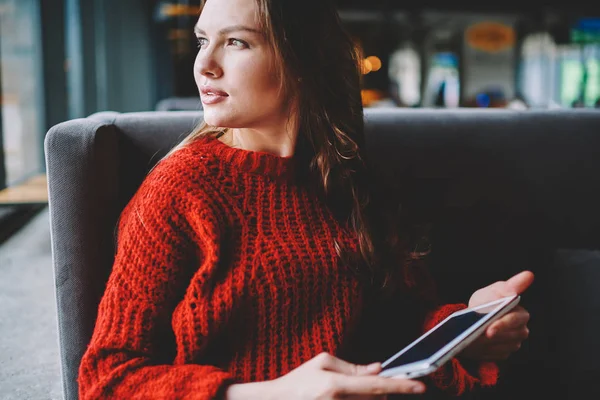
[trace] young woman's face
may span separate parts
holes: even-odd
[[[290,113],[285,108],[284,98],[279,92],[279,83],[273,50],[268,42],[264,33],[260,31],[256,16],[257,6],[254,0],[208,0],[195,27],[199,48],[194,67],[194,74],[204,109],[204,119],[209,125],[221,127],[238,128],[257,128],[267,124],[280,123]]]

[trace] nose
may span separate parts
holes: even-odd
[[[219,77],[223,74],[223,70],[221,65],[216,56],[215,51],[209,48],[199,50],[196,60],[196,71],[203,76],[209,77],[214,79]]]

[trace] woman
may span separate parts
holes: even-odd
[[[255,399],[286,398],[380,398],[388,394],[421,393],[427,389],[423,382],[379,377],[380,361],[463,304],[433,307],[432,290],[419,264],[405,262],[405,240],[398,235],[369,176],[364,157],[363,119],[356,54],[352,41],[342,30],[333,6],[322,0],[207,0],[195,28],[199,47],[194,72],[204,109],[205,123],[155,167],[121,215],[114,267],[101,303],[93,338],[83,358],[79,378],[81,398]],[[493,325],[481,339],[431,377],[429,386],[457,394],[476,386],[495,383],[498,368],[491,361],[509,356],[527,336],[528,312],[519,308]],[[533,276],[527,271],[505,282],[499,282],[475,292],[468,305],[475,305],[527,289]]]

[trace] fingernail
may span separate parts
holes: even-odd
[[[380,364],[378,363],[372,363],[367,366],[366,369],[369,372],[375,372],[379,371],[380,367]]]
[[[425,386],[423,385],[416,385],[411,388],[411,389],[413,393],[421,393],[425,391]]]

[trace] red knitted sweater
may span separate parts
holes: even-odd
[[[313,189],[294,180],[293,159],[232,148],[215,139],[200,139],[160,162],[145,180],[121,215],[114,266],[101,302],[93,336],[80,365],[79,386],[81,399],[115,398],[124,399],[207,399],[219,397],[228,383],[274,380],[323,351],[354,361],[382,361],[413,339],[415,335],[464,305],[451,305],[417,315],[401,301],[367,310],[366,291],[358,278],[337,256],[333,239],[351,251],[357,250],[356,236],[337,221]],[[473,376],[454,360],[432,378],[437,386],[457,394],[478,384],[493,385],[498,377],[495,364],[483,363]]]

